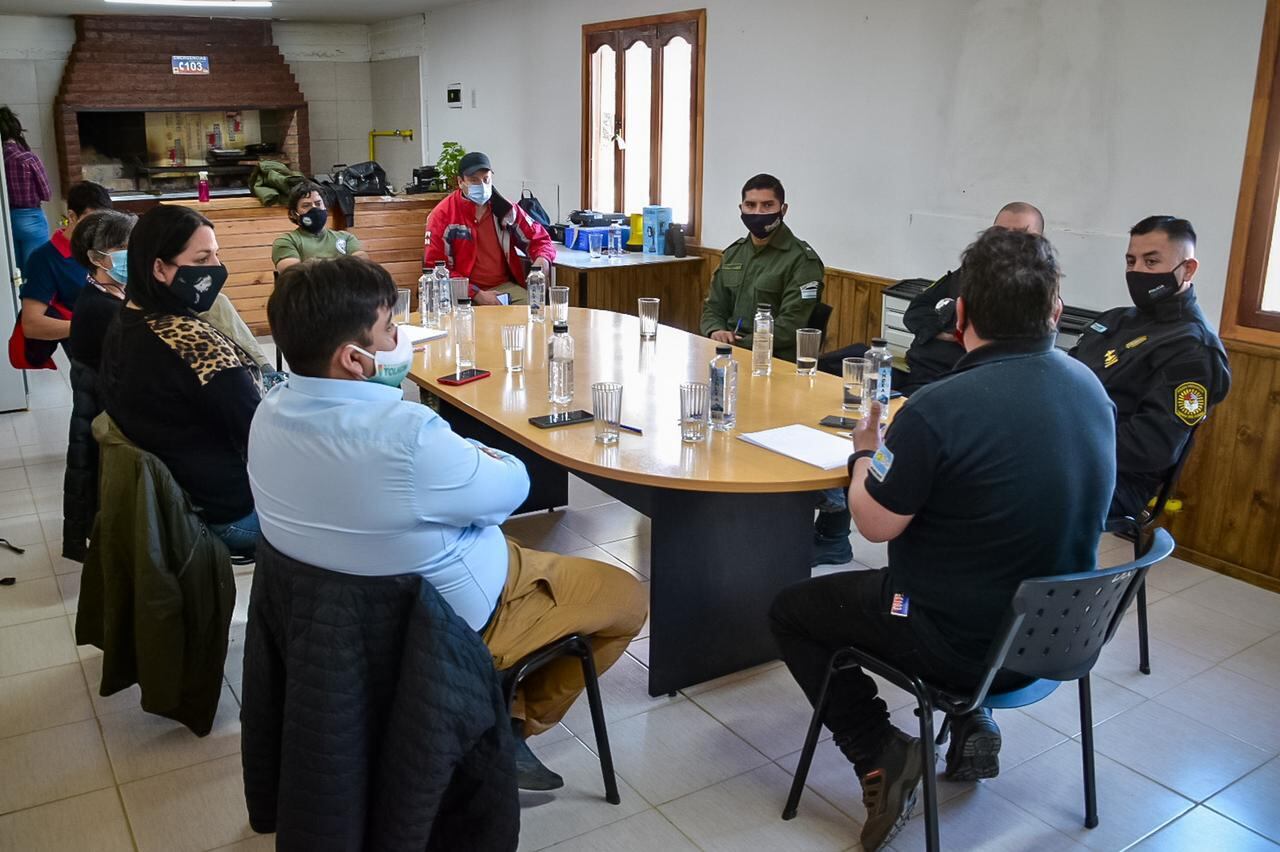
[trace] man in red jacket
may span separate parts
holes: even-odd
[[[469,277],[471,297],[476,305],[500,304],[498,296],[505,293],[510,304],[527,304],[527,292],[524,286],[527,263],[537,264],[547,276],[556,251],[545,229],[517,205],[511,203],[493,189],[491,163],[484,153],[470,152],[463,157],[459,169],[458,188],[431,211],[427,221],[425,266],[430,268],[438,261],[444,261],[454,277]]]

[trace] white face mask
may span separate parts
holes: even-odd
[[[397,340],[394,350],[380,350],[372,353],[354,344],[348,344],[349,347],[374,360],[374,373],[364,380],[376,382],[392,387],[399,387],[410,369],[413,357],[413,348],[408,335],[400,335],[397,327]]]

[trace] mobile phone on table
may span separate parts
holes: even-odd
[[[510,295],[505,293],[498,293],[497,296],[498,303],[502,305],[510,305]]]
[[[819,423],[820,426],[832,428],[847,429],[852,429],[857,427],[858,419],[841,416],[830,415],[823,418]]]
[[[547,415],[529,418],[530,423],[539,428],[546,429],[592,421],[594,418],[592,413],[584,410],[573,410],[565,412],[557,412]]]
[[[443,385],[462,385],[491,376],[490,371],[472,368],[443,376],[438,378],[438,382]]]

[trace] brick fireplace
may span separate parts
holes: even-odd
[[[65,69],[53,110],[63,187],[82,180],[82,113],[151,113],[261,110],[271,115],[280,153],[269,158],[283,160],[306,175],[311,171],[307,104],[280,51],[272,43],[270,21],[180,17],[83,15],[75,17],[77,37]],[[207,73],[174,73],[175,57],[207,57]],[[187,152],[188,161],[199,164],[203,151]]]

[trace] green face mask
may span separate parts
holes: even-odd
[[[387,351],[382,350],[371,353],[353,343],[347,345],[374,361],[374,373],[364,380],[380,383],[390,387],[400,387],[412,364],[413,350],[408,335],[400,336],[397,328],[397,341],[395,349]]]

